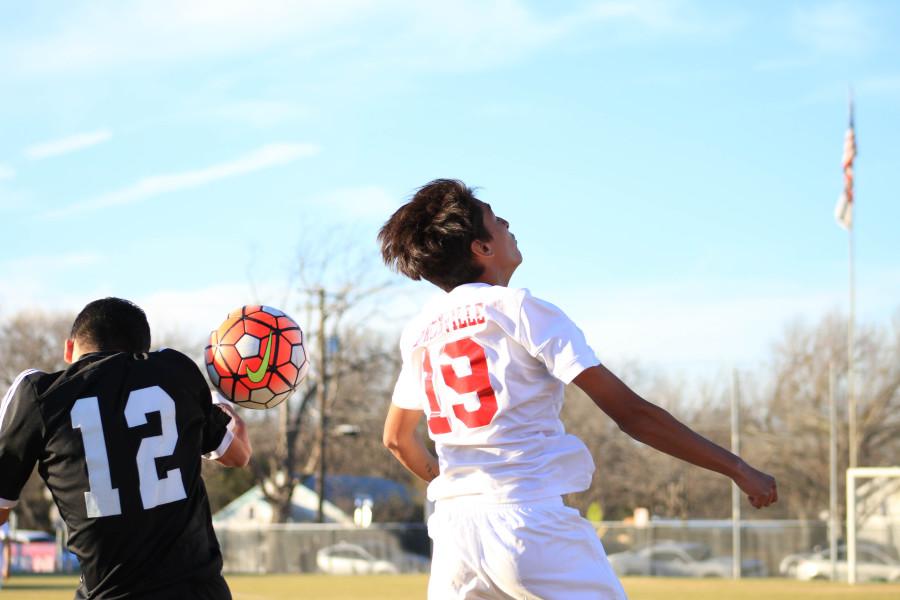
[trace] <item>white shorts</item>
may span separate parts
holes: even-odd
[[[428,591],[428,600],[496,600],[626,600],[626,595],[608,560],[596,531],[576,510],[565,506],[560,498],[523,503],[492,504],[471,496],[438,501],[428,523],[429,536],[435,542]]]

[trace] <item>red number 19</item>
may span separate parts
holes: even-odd
[[[468,428],[482,427],[490,424],[498,411],[495,393],[490,383],[485,352],[483,347],[469,337],[445,345],[440,352],[441,372],[445,385],[460,395],[476,393],[479,401],[479,407],[473,411],[467,410],[462,402],[452,403],[453,413]],[[441,416],[441,406],[433,385],[433,370],[429,354],[426,350],[423,365],[423,376],[425,392],[429,402],[428,426],[432,434],[440,435],[451,431],[450,418]],[[471,373],[465,376],[459,377],[448,360],[463,358],[468,358]]]

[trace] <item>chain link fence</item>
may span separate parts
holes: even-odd
[[[424,524],[383,524],[362,528],[325,524],[274,524],[263,527],[217,526],[216,530],[222,549],[226,571],[234,573],[369,572],[427,572],[430,543]],[[637,575],[731,576],[732,526],[730,521],[651,521],[642,527],[614,521],[596,524],[597,531],[615,567],[621,562],[622,574]],[[741,528],[741,556],[745,576],[769,576],[790,575],[781,571],[781,562],[790,555],[809,552],[817,546],[827,545],[827,524],[817,521],[745,521]],[[666,562],[692,564],[664,566]]]
[[[321,572],[338,574],[367,573],[427,573],[430,568],[430,540],[424,523],[376,524],[367,527],[326,524],[281,524],[242,526],[218,524],[214,527],[222,550],[225,573],[310,573]],[[599,522],[594,526],[618,575],[710,577],[732,577],[732,521],[689,520],[675,521],[653,519],[641,526],[620,522]],[[828,528],[826,522],[791,520],[743,521],[740,528],[742,576],[798,577],[797,567],[804,561],[828,561]],[[18,543],[13,542],[13,563],[17,572],[72,572],[78,562],[56,542],[43,540]],[[900,540],[895,539],[895,529],[885,529],[885,534],[860,538],[861,549],[887,563],[884,576],[872,576],[869,580],[893,580],[894,573],[900,574]],[[838,560],[846,562],[845,546],[842,539],[838,549]]]
[[[620,575],[655,575],[711,577],[732,577],[732,522],[728,520],[653,520],[642,526],[616,522],[605,522],[597,525],[597,529],[611,562]],[[808,553],[818,546],[827,545],[827,524],[819,521],[779,520],[745,521],[740,524],[742,576],[791,576],[781,568],[784,559],[792,555]]]
[[[222,551],[225,571],[232,573],[303,573],[323,571],[338,574],[363,573],[394,573],[429,572],[430,541],[424,524],[378,524],[365,528],[328,524],[274,524],[263,527],[215,526]]]

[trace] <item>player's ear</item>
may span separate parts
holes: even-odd
[[[74,340],[70,338],[65,339],[64,352],[64,361],[68,364],[72,364],[73,360],[74,346]]]
[[[489,242],[481,240],[473,240],[470,246],[473,255],[480,257],[487,257],[492,256],[493,252]]]

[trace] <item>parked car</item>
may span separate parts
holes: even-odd
[[[827,545],[816,545],[811,551],[786,555],[779,564],[779,573],[786,577],[795,578],[797,565],[801,560],[825,558],[830,561],[830,551]],[[894,560],[900,561],[900,552],[894,547],[866,540],[857,540],[857,552],[864,550],[870,550],[876,554],[882,554]],[[843,540],[839,540],[837,547],[837,560],[846,562],[846,545]]]
[[[895,582],[900,582],[900,561],[874,546],[857,547],[856,555],[857,559],[856,566],[857,581],[864,582],[882,581]],[[800,580],[831,579],[831,564],[829,550],[825,549],[816,553],[810,557],[799,560],[795,567],[795,577]],[[836,575],[838,580],[847,580],[848,566],[845,547],[843,552],[839,551],[836,564]]]
[[[50,542],[55,542],[56,538],[53,534],[44,531],[25,529],[14,529],[6,539],[14,543]]]
[[[609,554],[609,561],[618,575],[649,575],[695,577],[730,577],[732,573],[732,560],[730,556],[713,556],[710,548],[705,544],[693,542],[662,541],[637,550]],[[741,571],[743,576],[765,576],[767,572],[762,562],[754,559],[742,560]]]
[[[372,553],[362,546],[345,542],[340,543],[320,549],[316,555],[316,564],[320,571],[331,574],[343,575],[350,574],[395,574],[403,572],[427,572],[430,562],[426,557],[411,553],[403,552],[398,553],[389,560],[376,558]]]

